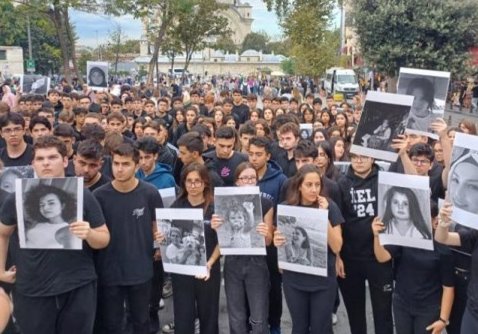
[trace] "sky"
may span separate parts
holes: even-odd
[[[91,14],[72,10],[70,16],[75,26],[77,34],[79,38],[78,44],[84,46],[95,48],[98,44],[102,44],[106,42],[110,33],[119,25],[128,39],[140,39],[142,26],[140,20],[134,19],[131,15],[127,15],[119,17],[115,17]],[[266,7],[262,0],[243,0],[243,2],[247,2],[253,7],[252,14],[254,21],[252,27],[253,32],[265,31],[272,39],[279,39],[282,33],[277,17],[274,12],[268,12]]]

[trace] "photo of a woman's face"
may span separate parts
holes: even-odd
[[[9,193],[11,193],[15,192],[15,181],[17,178],[17,176],[16,175],[12,173],[9,173],[5,175],[4,174],[1,180],[0,187],[3,190]]]
[[[245,223],[245,219],[244,214],[240,211],[231,211],[229,215],[229,221],[233,230],[237,231],[242,229],[243,228]]]
[[[62,204],[59,199],[57,195],[53,194],[48,194],[40,198],[39,206],[40,214],[47,219],[51,219],[60,216],[62,212]]]
[[[451,202],[457,207],[472,213],[478,214],[478,166],[469,162],[460,162],[453,170],[451,177],[449,189]]]
[[[171,239],[172,244],[179,246],[181,243],[181,237],[180,232],[175,230],[176,231],[171,231],[170,237]]]
[[[425,98],[425,94],[424,89],[420,87],[413,88],[412,95],[415,97],[413,102],[412,109],[412,110],[416,115],[421,116],[426,116],[428,113],[428,103]]]
[[[100,70],[92,70],[90,73],[90,79],[91,83],[95,86],[99,86],[103,85],[104,81],[104,77]]]
[[[392,196],[390,206],[391,204],[391,209],[393,217],[397,219],[404,220],[410,219],[409,202],[407,196],[403,194],[399,193],[396,193]]]
[[[306,238],[299,229],[294,229],[294,231],[292,233],[292,244],[293,244],[300,247],[305,240]]]

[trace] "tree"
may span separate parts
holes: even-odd
[[[361,53],[369,63],[376,66],[378,70],[393,76],[397,75],[400,67],[414,67],[419,68],[450,71],[456,73],[464,73],[469,65],[470,56],[469,52],[470,48],[478,44],[478,2],[474,0],[402,0],[398,1],[382,0],[354,0],[352,15],[356,31],[359,37]]]
[[[279,41],[273,41],[268,43],[266,49],[268,54],[269,53],[273,52],[276,54],[284,55],[285,56],[290,56],[291,42],[289,38],[287,38]]]
[[[252,49],[258,51],[263,51],[268,54],[267,45],[270,39],[268,35],[264,32],[251,32],[245,36],[242,46],[241,53],[247,50]]]
[[[224,52],[225,53],[235,53],[237,49],[237,47],[234,42],[230,36],[224,36],[217,38],[215,43],[214,43],[210,46],[215,50],[220,50]]]

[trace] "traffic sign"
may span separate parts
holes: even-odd
[[[27,59],[26,63],[26,67],[28,72],[34,72],[35,70],[35,60],[33,59]]]

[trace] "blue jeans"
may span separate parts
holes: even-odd
[[[427,334],[431,333],[425,329],[427,327],[439,319],[440,313],[440,304],[435,305],[431,304],[424,307],[423,305],[417,305],[413,302],[406,302],[401,296],[394,292],[393,299],[393,309],[396,332],[398,334]]]
[[[249,320],[252,330],[252,334],[264,334],[268,332],[269,290],[270,285],[269,276],[269,272],[265,256],[226,256],[224,268],[225,290],[226,295],[229,320],[230,334],[239,334],[248,333],[247,322]],[[247,305],[249,306],[251,318],[247,319]]]

